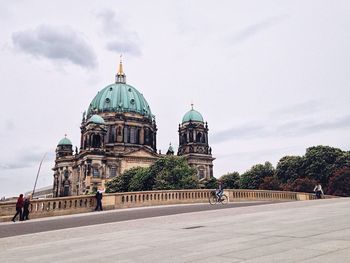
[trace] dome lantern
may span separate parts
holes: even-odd
[[[120,55],[120,59],[119,68],[117,73],[115,77],[115,83],[124,83],[125,85],[126,81],[126,76],[124,72],[123,71],[122,59],[122,55]]]

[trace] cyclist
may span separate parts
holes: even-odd
[[[223,194],[223,190],[224,192],[222,181],[219,180],[218,182],[218,186],[215,192],[216,194],[217,200],[220,201]]]
[[[320,183],[319,183],[315,186],[314,190],[317,199],[321,199],[324,194],[323,189],[322,191],[322,187]]]

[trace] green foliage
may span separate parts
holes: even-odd
[[[152,189],[154,182],[154,178],[151,173],[150,174],[149,168],[137,167],[132,169],[131,180],[130,179],[128,190],[131,191],[145,191],[152,190]]]
[[[277,180],[278,180],[282,183],[292,182],[299,177],[304,175],[303,166],[304,158],[299,156],[286,156],[282,158],[281,158],[278,163],[276,167],[276,173],[275,173]]]
[[[199,188],[199,181],[196,175],[191,175],[193,176],[187,176],[181,179],[181,182],[182,188],[179,189],[195,189]]]
[[[206,189],[216,189],[218,185],[217,180],[215,177],[212,177],[208,180],[203,181],[204,185],[203,187]]]
[[[344,167],[339,169],[338,169],[334,172],[329,181],[329,185],[327,193],[332,195],[349,197],[350,195],[350,168],[348,167]]]
[[[261,183],[262,184],[263,182],[265,177],[270,177],[274,175],[275,170],[271,163],[269,162],[265,162],[265,164],[258,164],[253,166],[252,168],[241,175],[240,186],[244,189],[258,189]]]
[[[141,177],[141,175],[147,168],[136,167],[128,170],[123,173],[122,175],[114,177],[113,179],[105,184],[107,193],[122,192],[126,192],[130,191],[130,186],[131,182],[133,183],[133,187],[136,187],[136,183],[134,177]]]
[[[158,159],[150,168],[151,175],[155,177],[155,182],[152,188],[156,190],[161,190],[165,189],[169,190],[174,189],[183,189],[188,188],[187,184],[189,184],[195,188],[199,187],[198,180],[194,176],[196,172],[195,168],[190,168],[185,159],[181,157],[169,156]]]
[[[315,146],[307,149],[304,158],[303,168],[305,172],[305,176],[316,181],[321,183],[323,186],[327,187],[330,176],[336,169],[342,167],[347,163],[349,159],[348,157],[348,153],[344,152],[340,149],[327,146]]]
[[[240,176],[238,172],[231,172],[233,173],[228,173],[220,177],[219,179],[222,183],[224,188],[227,189],[238,189],[240,186]]]
[[[173,156],[167,156],[159,159],[148,168],[144,168],[140,167],[132,168],[126,171],[120,176],[115,177],[110,181],[106,183],[106,193],[136,191],[145,191],[155,189],[155,190],[186,189],[194,189],[199,187],[199,183],[197,178],[195,175],[197,171],[189,166],[184,158]]]

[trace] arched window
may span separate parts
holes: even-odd
[[[144,133],[144,142],[146,145],[150,145],[150,132],[148,128],[145,128]]]
[[[129,130],[127,126],[125,126],[124,129],[124,143],[130,142],[128,140],[129,134]]]
[[[98,168],[99,167],[93,167],[92,170],[93,177],[100,177],[100,172]]]
[[[201,179],[205,178],[205,168],[203,166],[199,166],[197,170],[198,170],[198,178]]]
[[[92,137],[92,147],[97,148],[99,148],[101,145],[101,139],[100,135],[94,134]]]
[[[200,131],[198,134],[197,132],[196,138],[196,142],[202,142],[202,134]]]
[[[130,130],[130,143],[131,143],[135,144],[136,142],[136,131],[135,127],[131,127]]]
[[[140,130],[138,127],[136,130],[136,144],[139,144],[140,142]]]
[[[189,142],[193,142],[193,131],[189,131]]]
[[[187,134],[186,133],[182,135],[182,143],[185,143],[183,144],[187,143]]]
[[[110,173],[109,177],[111,178],[116,176],[117,172],[117,170],[116,166],[111,166],[110,169]]]
[[[63,183],[63,196],[67,196],[70,195],[70,181],[67,179],[65,179]]]
[[[108,142],[111,143],[113,143],[115,140],[115,129],[112,127],[110,127],[109,130]]]

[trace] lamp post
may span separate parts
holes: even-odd
[[[35,191],[38,178],[42,164],[45,157],[46,157],[46,153],[45,153],[39,165],[39,166],[35,182],[32,194],[32,198],[34,198],[34,195]]]

